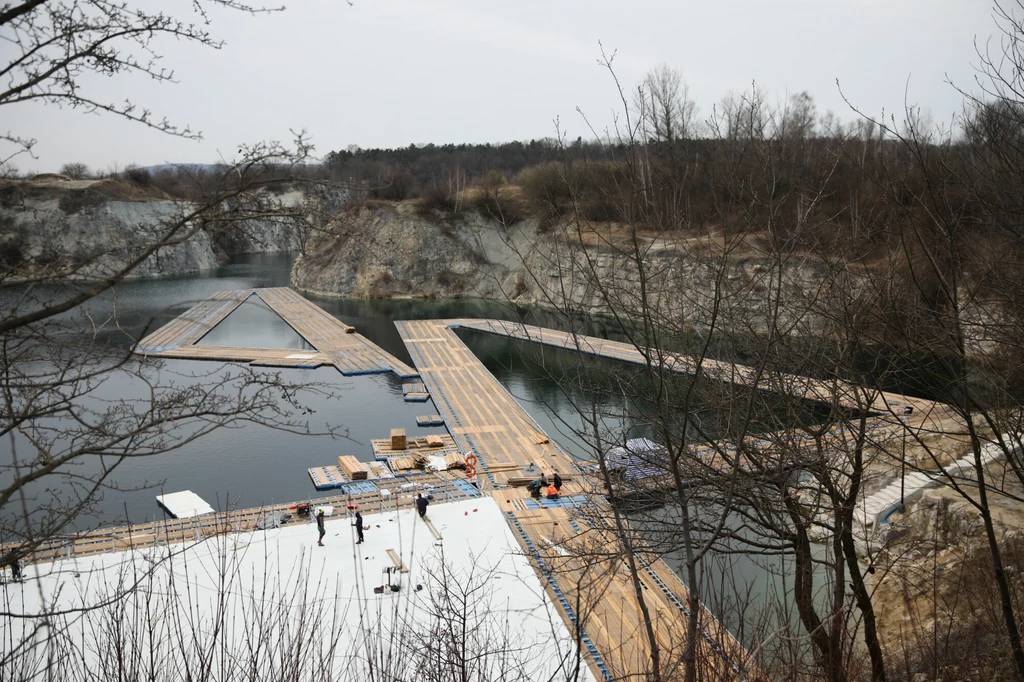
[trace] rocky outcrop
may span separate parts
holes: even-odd
[[[515,298],[530,302],[536,293],[528,294],[522,276],[522,262],[516,251],[517,246],[529,248],[526,237],[537,233],[530,224],[506,231],[500,224],[471,212],[449,222],[427,219],[418,215],[413,205],[368,202],[344,211],[297,261],[293,274],[293,284],[300,289],[321,295],[366,298],[411,297],[442,298],[474,297],[481,298]]]
[[[141,250],[194,208],[192,204],[153,196],[154,192],[142,193],[126,183],[117,180],[81,181],[35,180],[4,184],[0,189],[0,261],[10,282],[44,272],[66,273],[70,279],[94,279],[113,273],[138,256]],[[188,241],[158,250],[131,273],[133,278],[174,275],[210,269],[237,253],[289,251],[298,248],[297,222],[268,219],[233,222],[227,229],[201,229]],[[321,196],[293,190],[275,197],[284,207],[308,210],[311,223],[318,226],[328,221],[321,216],[334,215],[348,198],[347,192],[328,192]]]
[[[609,313],[609,301],[616,307],[637,305],[642,279],[631,253],[627,235],[595,233],[581,236],[562,226],[542,230],[538,222],[528,217],[508,227],[475,211],[465,211],[456,217],[428,212],[412,203],[367,202],[346,208],[296,261],[291,278],[296,288],[320,295],[365,298],[398,297],[471,297],[574,310],[599,315]],[[676,315],[697,327],[707,323],[711,314],[735,313],[754,325],[767,297],[771,267],[755,255],[722,259],[700,257],[702,247],[646,237],[643,246],[646,283],[653,302],[667,315]],[[807,261],[794,262],[785,268],[782,285],[787,295],[800,296],[822,276],[817,262]],[[717,292],[721,302],[717,311],[711,303]],[[722,278],[715,276],[725,262]]]

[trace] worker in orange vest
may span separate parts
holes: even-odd
[[[552,499],[557,499],[559,495],[558,489],[553,483],[548,486],[546,490],[546,494],[547,498]]]

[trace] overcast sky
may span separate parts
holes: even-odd
[[[704,119],[727,92],[748,89],[753,81],[774,99],[807,90],[822,112],[831,109],[845,119],[854,117],[836,89],[837,79],[850,100],[866,112],[901,112],[905,100],[921,105],[937,121],[947,120],[961,108],[962,98],[946,81],[974,90],[975,40],[984,43],[996,30],[988,0],[686,0],[681,2],[584,0],[353,0],[294,0],[284,13],[257,16],[221,11],[214,13],[213,33],[227,42],[221,51],[169,41],[157,46],[179,82],[161,85],[137,78],[94,79],[84,83],[94,97],[118,102],[128,97],[175,121],[203,131],[201,143],[173,138],[111,117],[41,106],[5,106],[0,114],[0,131],[38,138],[35,161],[22,156],[15,163],[22,170],[47,171],[70,161],[83,161],[95,168],[175,162],[210,162],[230,158],[240,143],[289,138],[289,129],[307,129],[321,154],[348,146],[406,146],[411,143],[494,142],[555,136],[555,118],[570,137],[592,137],[575,108],[579,107],[599,130],[609,125],[619,105],[611,76],[597,64],[601,47],[618,53],[614,63],[622,85],[632,88],[649,69],[663,62],[682,71]],[[162,0],[161,7],[190,13],[190,1]]]

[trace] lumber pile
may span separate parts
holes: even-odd
[[[363,480],[368,480],[369,471],[365,464],[357,460],[354,456],[348,455],[344,455],[338,457],[338,466],[344,473],[350,481]]]
[[[389,460],[389,464],[394,471],[409,471],[417,468],[414,458],[409,456],[402,457],[397,457]]]
[[[514,462],[498,462],[494,463],[488,464],[486,468],[488,472],[493,473],[505,472],[518,470],[521,468],[520,465]]]
[[[393,455],[404,454],[416,450],[436,450],[448,448],[456,448],[454,441],[450,435],[444,434],[438,434],[419,437],[406,437],[403,444],[400,439],[396,442],[402,445],[396,448],[395,431],[401,431],[404,437],[404,429],[393,429],[391,439],[371,439],[371,443],[374,454],[378,459],[385,458]]]
[[[452,470],[464,470],[466,466],[465,457],[461,452],[450,452],[445,457],[447,469]]]
[[[407,446],[407,438],[405,429],[401,428],[395,428],[390,430],[391,450],[405,450]]]

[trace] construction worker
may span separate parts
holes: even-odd
[[[541,494],[542,484],[540,478],[532,480],[527,486],[527,490],[534,499],[539,499]]]
[[[356,544],[361,544],[364,540],[364,533],[362,517],[360,511],[357,510],[355,514],[354,525],[357,529],[358,539]]]
[[[425,519],[426,510],[428,505],[428,500],[424,497],[423,497],[422,493],[418,493],[416,504],[420,518]]]
[[[559,474],[556,470],[553,474],[553,485],[560,494],[561,487],[563,482]]]
[[[325,520],[324,509],[319,509],[316,519],[318,530],[319,535],[318,540],[318,546],[324,546],[322,540],[325,535]]]
[[[546,495],[548,499],[557,499],[559,495],[559,492],[554,483],[553,483],[548,486],[546,491]]]

